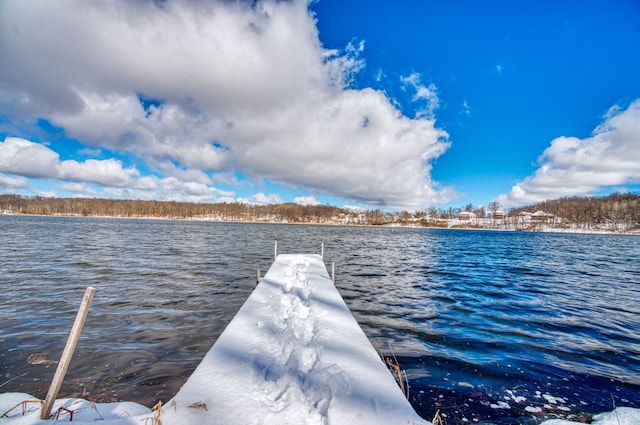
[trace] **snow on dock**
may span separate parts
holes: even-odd
[[[279,255],[267,273],[195,371],[171,402],[180,407],[203,402],[209,410],[197,409],[170,411],[163,418],[163,423],[284,424],[425,424],[405,398],[394,379],[364,334],[333,284],[320,255]]]
[[[137,424],[172,425],[203,424],[246,425],[385,424],[430,424],[417,415],[347,307],[328,274],[321,256],[280,254],[267,273],[193,373],[172,400],[155,412],[143,414],[139,405],[123,403],[95,404],[79,399],[58,400],[52,410],[60,414],[60,420],[69,420],[70,410],[74,413],[73,421],[77,423],[99,421],[111,424]],[[39,419],[40,408],[32,403],[25,406],[26,412],[21,415],[21,406],[13,410],[0,423],[23,424],[46,423]],[[0,409],[9,409],[18,399],[30,397],[13,393],[11,401],[0,397]],[[62,405],[68,406],[68,410],[58,408]]]

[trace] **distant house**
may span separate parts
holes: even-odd
[[[544,223],[550,221],[554,216],[553,214],[547,213],[543,211],[539,210],[532,214],[531,215],[531,221],[533,222],[540,223]]]
[[[458,215],[458,219],[461,221],[469,221],[475,218],[476,217],[474,213],[467,211],[461,211]]]
[[[495,211],[492,216],[495,219],[505,219],[507,216],[505,212],[503,211]]]

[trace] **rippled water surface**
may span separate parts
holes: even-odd
[[[326,264],[336,263],[336,285],[375,348],[387,357],[394,354],[409,377],[411,403],[421,415],[430,420],[439,409],[448,423],[534,424],[552,416],[585,420],[591,414],[622,406],[640,407],[640,238],[631,236],[553,234],[358,227],[302,226],[145,220],[0,216],[0,391],[24,391],[43,398],[71,326],[86,286],[98,289],[60,395],[80,395],[97,400],[124,399],[151,405],[159,400],[167,401],[182,385],[255,286],[257,268],[265,272],[273,259],[273,240],[278,240],[279,252],[319,253],[324,242]]]

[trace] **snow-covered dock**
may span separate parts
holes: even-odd
[[[164,424],[220,423],[230,424],[425,424],[406,399],[389,371],[364,334],[333,284],[320,255],[279,255],[269,270],[183,387],[169,404],[175,402],[177,410],[167,409],[163,417]],[[181,409],[195,403],[204,403],[208,409]]]
[[[279,424],[349,424],[384,425],[430,424],[418,416],[404,396],[393,377],[361,329],[331,280],[320,255],[297,255],[283,254],[278,256],[269,270],[196,369],[173,399],[164,404],[161,411],[145,414],[139,405],[123,403],[95,405],[83,400],[66,399],[57,401],[52,411],[59,411],[61,420],[69,420],[69,411],[74,411],[74,423],[99,421],[111,424],[160,424],[167,425],[210,424],[238,425]],[[28,424],[40,423],[38,404],[29,404],[23,416],[19,407],[0,422]],[[21,396],[12,393],[11,405],[19,401]],[[0,396],[0,408],[7,405]],[[58,410],[63,403],[70,410]]]

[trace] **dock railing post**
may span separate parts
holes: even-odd
[[[48,420],[51,414],[51,410],[62,384],[67,371],[88,312],[95,290],[93,287],[88,287],[85,291],[82,301],[62,354],[48,392],[42,406],[41,415],[41,420]]]
[[[278,242],[276,239],[274,242],[274,260],[276,259],[278,254],[277,255],[278,249]]]
[[[332,281],[335,286],[335,262],[332,262]]]
[[[324,243],[321,243],[321,256],[324,260]]]
[[[260,277],[260,269],[257,269],[256,282],[259,283],[260,279],[261,275]]]

